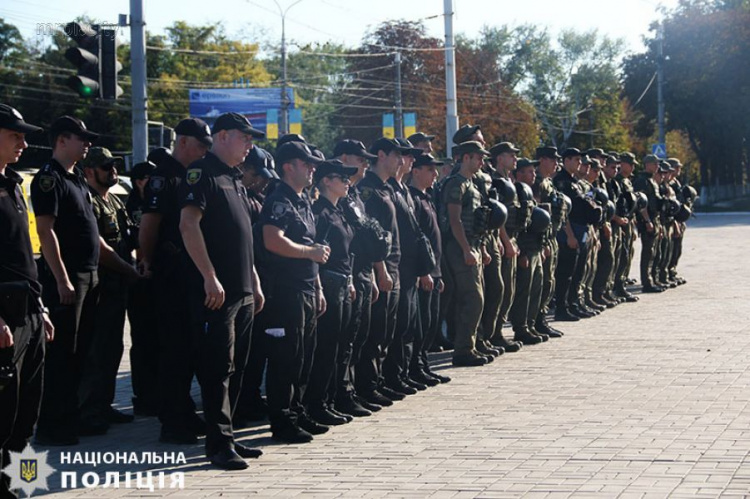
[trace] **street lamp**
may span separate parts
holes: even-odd
[[[281,104],[280,129],[280,136],[288,133],[288,112],[289,102],[287,94],[287,74],[286,51],[285,28],[285,19],[286,15],[290,9],[301,2],[303,0],[297,0],[284,9],[282,7],[277,0],[273,0],[279,10],[282,22],[281,52],[282,70]]]

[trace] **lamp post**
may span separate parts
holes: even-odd
[[[279,10],[282,22],[281,52],[282,72],[281,102],[280,125],[280,130],[279,134],[283,135],[288,133],[288,112],[289,102],[287,94],[287,71],[286,52],[285,21],[286,15],[290,9],[301,2],[303,0],[297,0],[284,9],[282,7],[277,0],[273,0]]]

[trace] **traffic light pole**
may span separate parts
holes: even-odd
[[[134,164],[145,161],[148,153],[148,130],[146,68],[145,39],[145,23],[143,17],[143,0],[130,0],[131,53],[132,110],[132,124],[133,158]]]

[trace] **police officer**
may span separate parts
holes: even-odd
[[[482,366],[490,360],[476,350],[476,336],[483,308],[483,278],[481,240],[475,229],[475,212],[481,205],[481,196],[472,179],[489,154],[478,141],[467,141],[454,148],[454,155],[460,162],[459,171],[448,179],[442,191],[441,214],[441,224],[446,239],[444,253],[447,271],[451,274],[451,281],[455,287],[454,296],[456,316],[455,325],[455,347],[452,361],[454,366]]]
[[[258,325],[269,337],[269,357],[266,382],[269,416],[272,434],[275,439],[290,443],[302,443],[312,441],[312,435],[325,433],[329,427],[318,423],[309,416],[303,405],[315,348],[316,318],[325,311],[326,305],[318,275],[318,266],[328,260],[331,248],[316,239],[315,221],[308,198],[303,192],[312,185],[315,167],[322,162],[303,142],[289,141],[276,150],[276,163],[281,179],[274,190],[266,199],[258,224],[262,238],[262,248],[268,254],[259,261],[259,269],[268,297],[267,309],[259,316]]]
[[[22,196],[22,177],[7,165],[17,162],[26,146],[25,134],[40,132],[41,128],[27,123],[16,109],[0,103],[0,286],[3,296],[14,296],[13,303],[3,301],[0,305],[0,470],[9,465],[9,451],[21,452],[27,445],[38,417],[42,389],[45,341],[52,341],[55,332],[41,298],[41,286],[38,280],[28,229],[28,209]],[[10,482],[7,474],[0,474],[0,497],[18,497],[9,490]]]
[[[622,242],[617,266],[615,273],[614,292],[616,296],[622,297],[628,302],[638,301],[638,297],[630,293],[626,288],[629,278],[635,239],[637,235],[635,228],[635,201],[634,190],[631,178],[634,168],[638,163],[634,155],[629,152],[624,152],[619,155],[620,163],[619,171],[615,178],[619,185],[623,197],[627,196],[624,214],[629,215],[628,223],[622,226]]]
[[[352,258],[350,248],[354,235],[353,228],[346,220],[341,204],[349,189],[350,177],[358,171],[355,167],[348,167],[338,160],[324,161],[315,167],[314,182],[320,194],[313,206],[316,222],[316,233],[321,242],[331,248],[327,261],[319,267],[320,280],[327,305],[326,311],[318,320],[316,344],[314,358],[304,402],[311,419],[325,425],[338,425],[348,423],[352,418],[338,413],[331,405],[338,390],[336,384],[340,378],[337,371],[348,369],[348,365],[339,365],[338,350],[347,348],[346,328],[351,314],[351,306],[356,294],[352,274]]]
[[[188,254],[195,267],[189,267],[188,290],[190,317],[190,331],[197,340],[197,347],[201,353],[197,367],[207,431],[205,446],[207,458],[216,466],[223,469],[245,469],[248,465],[242,458],[258,458],[262,452],[235,442],[232,427],[232,415],[236,408],[250,345],[254,313],[263,309],[264,298],[254,264],[251,222],[245,190],[240,181],[242,175],[238,168],[249,152],[254,138],[264,138],[264,133],[253,128],[245,117],[236,113],[225,113],[217,118],[212,129],[213,144],[206,156],[190,165],[180,190],[183,203],[179,228]]]
[[[534,328],[537,332],[553,337],[560,336],[564,333],[549,325],[546,316],[555,288],[555,274],[557,267],[559,255],[559,247],[557,241],[556,234],[567,221],[568,213],[568,208],[563,196],[555,187],[552,181],[552,176],[556,173],[560,156],[555,146],[543,146],[536,149],[536,158],[539,163],[537,170],[537,177],[532,190],[538,202],[550,206],[551,224],[548,230],[546,246],[543,250],[545,256],[542,268],[542,289],[538,314],[535,321]]]
[[[391,406],[394,400],[402,400],[404,395],[391,390],[383,384],[383,363],[395,333],[397,309],[400,291],[399,268],[401,257],[400,237],[395,204],[393,200],[393,190],[387,180],[396,175],[403,162],[403,153],[409,152],[410,148],[402,147],[396,140],[383,137],[375,141],[370,147],[369,153],[378,157],[357,186],[367,214],[378,222],[383,229],[391,234],[391,246],[389,254],[383,261],[377,261],[372,264],[379,293],[377,300],[372,304],[370,327],[356,370],[356,389],[358,395],[369,403],[382,406]]]
[[[113,250],[100,240],[92,205],[92,198],[84,177],[77,165],[87,154],[92,141],[99,136],[88,130],[83,122],[70,116],[64,116],[54,120],[49,133],[53,150],[51,160],[37,172],[31,185],[31,194],[41,246],[40,277],[44,292],[44,300],[51,310],[51,318],[56,330],[56,341],[49,346],[46,359],[44,389],[36,439],[38,443],[45,445],[69,445],[78,443],[77,430],[79,417],[78,398],[81,370],[91,338],[96,300],[95,288],[98,283],[97,266],[100,260],[100,250],[104,253],[102,261],[113,255]]]
[[[275,166],[273,158],[269,152],[255,145],[254,145],[250,152],[242,164],[242,169],[243,175],[242,182],[246,189],[248,198],[251,208],[251,218],[254,225],[258,221],[265,197],[266,190],[273,181],[280,179],[275,170]]]
[[[625,217],[621,217],[614,211],[609,227],[610,238],[606,237],[606,227],[602,229],[602,247],[598,256],[597,271],[593,283],[593,301],[598,304],[602,304],[610,308],[618,304],[619,300],[610,294],[614,285],[614,272],[617,265],[617,258],[621,252],[622,236],[622,227],[630,221]],[[603,173],[606,180],[604,186],[609,197],[609,201],[614,208],[620,202],[621,192],[619,183],[615,180],[619,166],[619,158],[613,155],[608,155],[603,166]]]
[[[130,287],[127,312],[130,325],[131,344],[130,353],[131,377],[133,392],[133,407],[135,415],[150,416],[158,416],[158,379],[159,347],[156,309],[153,305],[156,299],[153,279],[140,279]],[[135,164],[129,175],[134,187],[130,193],[125,204],[127,214],[133,224],[129,236],[136,248],[136,267],[141,268],[142,255],[138,243],[139,229],[145,206],[145,189],[156,166],[148,161]]]
[[[113,249],[117,257],[117,265],[102,261],[98,269],[99,282],[98,289],[98,300],[94,320],[94,333],[83,368],[81,381],[79,434],[89,433],[96,434],[106,432],[110,423],[127,423],[133,421],[133,416],[118,411],[111,407],[114,400],[117,374],[124,349],[123,336],[129,284],[138,280],[140,276],[133,265],[132,252],[134,248],[128,235],[132,225],[122,201],[108,191],[118,183],[117,165],[122,162],[122,158],[113,156],[107,148],[93,147],[81,163],[92,196],[94,213],[100,236],[109,247]]]
[[[442,251],[443,246],[436,208],[432,198],[431,189],[438,175],[437,169],[443,165],[443,161],[437,161],[431,154],[427,153],[417,157],[411,169],[410,192],[415,204],[415,215],[420,228],[430,241],[437,264],[430,274],[419,278],[418,298],[419,302],[417,327],[421,328],[421,334],[415,336],[414,353],[411,360],[408,377],[418,382],[429,386],[450,382],[451,378],[434,372],[430,366],[427,354],[428,350],[440,332],[440,298],[444,288],[441,269]]]
[[[682,246],[687,224],[684,221],[677,224],[673,250],[671,259],[669,263],[669,277],[679,285],[685,284],[686,280],[677,274],[677,267],[682,251]],[[693,201],[686,199],[683,193],[683,186],[680,181],[680,177],[682,172],[682,162],[677,158],[669,158],[668,161],[674,170],[672,174],[669,184],[675,194],[678,201],[684,205],[690,205]],[[685,187],[689,187],[687,183]]]
[[[205,434],[205,424],[195,413],[195,405],[190,395],[191,384],[195,369],[194,339],[185,332],[190,328],[185,308],[188,299],[185,268],[188,262],[179,228],[181,208],[179,189],[184,180],[186,168],[205,155],[212,143],[211,131],[206,123],[199,119],[190,118],[181,120],[175,128],[176,139],[173,151],[161,148],[153,150],[148,158],[157,165],[145,189],[145,203],[139,234],[141,265],[145,276],[151,275],[154,281],[155,301],[159,347],[158,391],[159,397],[158,413],[161,424],[160,441],[175,444],[195,444],[196,436]]]
[[[335,409],[339,412],[357,417],[366,417],[379,410],[382,406],[371,403],[358,396],[355,390],[356,367],[360,359],[362,350],[368,335],[370,326],[371,302],[377,300],[379,292],[372,268],[372,263],[377,260],[370,256],[373,246],[368,237],[373,235],[377,229],[384,234],[377,221],[367,216],[365,206],[356,187],[363,178],[369,167],[369,161],[378,158],[368,152],[362,142],[345,138],[337,143],[333,152],[334,159],[339,159],[344,165],[356,167],[356,173],[350,177],[350,185],[346,198],[341,200],[341,207],[348,222],[354,229],[354,237],[350,246],[353,256],[352,269],[355,291],[355,295],[349,320],[344,329],[345,338],[341,345],[337,362],[339,366]]]
[[[640,267],[640,274],[643,292],[650,293],[661,292],[665,289],[655,284],[652,277],[657,248],[659,233],[661,229],[658,218],[662,199],[658,185],[654,179],[654,175],[658,168],[658,158],[653,155],[647,155],[643,160],[644,170],[636,179],[633,185],[636,192],[642,192],[648,197],[648,206],[638,212],[638,231],[640,235],[642,245]]]

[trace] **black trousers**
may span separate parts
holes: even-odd
[[[322,271],[320,276],[327,305],[325,313],[318,319],[315,352],[304,402],[307,408],[320,408],[332,401],[330,396],[336,392],[336,383],[339,377],[338,371],[344,367],[339,364],[339,350],[346,350],[345,342],[344,325],[348,323],[351,312],[351,301],[349,297],[347,282],[337,282],[332,279],[327,279]]]
[[[356,297],[352,304],[350,317],[348,323],[344,325],[344,337],[341,344],[342,349],[339,353],[338,361],[340,368],[337,373],[340,379],[337,384],[336,398],[343,400],[355,394],[356,367],[361,357],[362,351],[368,336],[370,327],[372,288],[373,284],[370,280],[359,278],[355,275],[354,283],[356,292]]]
[[[44,377],[44,388],[37,431],[54,437],[75,435],[79,417],[79,403],[78,394],[81,378],[82,366],[91,343],[97,299],[98,276],[96,271],[73,273],[68,274],[76,293],[76,302],[71,305],[60,305],[56,284],[49,270],[42,272],[43,300],[50,310],[50,317],[55,329],[55,340],[47,346]]]
[[[418,313],[417,279],[414,275],[401,279],[401,286],[392,341],[387,346],[387,354],[383,360],[383,377],[385,384],[395,383],[399,380],[408,377],[409,366],[414,348],[414,336],[416,328]]]
[[[394,334],[399,296],[399,290],[395,289],[388,293],[381,292],[376,302],[372,304],[370,328],[362,350],[361,356],[356,368],[356,391],[361,394],[366,394],[376,390],[382,383],[383,369],[383,363]]]
[[[313,361],[316,343],[317,307],[315,296],[304,292],[275,283],[266,292],[266,304],[257,321],[260,328],[268,337],[269,354],[266,384],[269,415],[272,430],[279,429],[291,424],[295,424],[298,416],[305,412],[302,402],[307,388]]]
[[[240,416],[251,413],[262,404],[262,394],[261,389],[268,359],[268,335],[259,327],[254,327],[251,334],[252,338],[246,367],[244,373],[244,377],[239,398],[237,412]]]
[[[208,457],[222,450],[233,448],[234,440],[232,425],[232,418],[236,408],[249,351],[254,314],[254,300],[252,295],[228,296],[220,310],[210,310],[202,306],[206,296],[201,292],[190,297],[194,312],[191,317],[191,328],[194,332],[197,347],[200,354],[197,366],[197,375],[200,386],[207,431],[205,445],[206,453]]]
[[[127,285],[121,276],[102,270],[99,274],[98,303],[95,311],[94,328],[91,344],[82,369],[81,385],[79,390],[80,412],[80,421],[106,423],[106,416],[114,400],[117,375],[124,348],[123,339],[128,290]]]
[[[24,449],[33,434],[33,429],[39,415],[39,408],[42,395],[45,349],[45,339],[41,314],[28,314],[26,325],[12,329],[15,346],[0,349],[0,363],[15,366],[15,376],[6,384],[0,381],[0,470],[9,464],[9,451],[20,452]],[[7,497],[10,482],[6,474],[0,473],[0,497]]]
[[[130,288],[127,313],[130,324],[131,345],[130,354],[131,373],[133,392],[133,404],[135,410],[144,410],[150,412],[156,412],[159,404],[158,387],[159,349],[155,285],[153,279],[142,279]]]
[[[154,275],[157,299],[158,315],[159,359],[158,380],[159,394],[159,418],[164,430],[188,430],[187,423],[194,414],[195,405],[190,395],[192,381],[196,368],[195,331],[190,328],[191,305],[188,291],[190,286],[180,266]]]
[[[409,368],[409,373],[417,373],[421,371],[429,371],[428,351],[434,340],[440,332],[440,302],[441,294],[438,289],[441,278],[433,278],[434,283],[434,287],[432,291],[426,291],[420,288],[417,292],[418,298],[418,310],[416,326],[420,334],[415,334],[414,351]]]
[[[564,236],[561,241],[558,236],[559,249],[557,266],[555,274],[555,302],[556,312],[562,313],[568,310],[569,297],[572,293],[571,286],[572,278],[577,265],[581,248],[571,249],[567,244]]]

